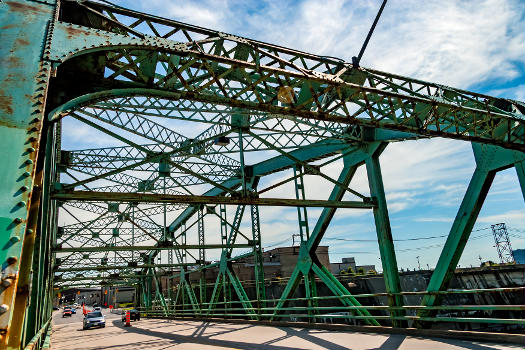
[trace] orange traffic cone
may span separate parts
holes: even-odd
[[[130,319],[130,311],[127,311],[126,314],[125,321],[126,319],[125,327],[127,327],[131,326]]]

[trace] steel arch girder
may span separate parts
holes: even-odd
[[[140,50],[158,50],[184,58],[203,67],[208,71],[205,85],[192,87],[182,83],[179,89],[173,90],[161,80],[156,89],[172,92],[171,97],[216,103],[269,112],[294,115],[307,118],[326,120],[405,131],[427,136],[438,136],[482,142],[522,150],[525,122],[520,112],[508,112],[482,103],[474,98],[464,100],[451,97],[462,95],[453,90],[438,86],[431,96],[420,93],[415,93],[405,86],[399,86],[389,91],[363,85],[358,73],[344,80],[339,76],[307,70],[294,71],[269,67],[235,58],[222,57],[189,48],[188,45],[161,38],[147,37],[142,39],[57,21],[49,59],[59,63],[73,56],[96,51],[121,50],[139,50],[131,54],[140,54]],[[305,95],[300,91],[309,90],[312,97],[305,101],[292,102],[282,105],[277,105],[279,89],[286,87],[280,81],[292,81],[299,97]],[[244,84],[245,92],[255,93],[250,97],[238,94],[230,95],[218,81],[216,76]],[[329,92],[333,101],[327,110],[313,111],[309,108],[313,105],[320,109],[319,101]],[[121,69],[126,70],[130,64],[136,74],[136,83],[141,86],[145,85],[140,66],[133,62]],[[266,91],[266,98],[256,97],[258,89]],[[357,111],[349,111],[346,103],[355,103]],[[225,65],[225,71],[216,71],[219,63]],[[208,90],[209,86],[215,86],[221,94]],[[178,62],[185,69],[179,58]]]

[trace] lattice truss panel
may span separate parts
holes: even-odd
[[[335,58],[319,56],[128,10],[101,2],[84,2],[64,3],[51,24],[42,59],[51,62],[56,81],[51,80],[47,119],[66,143],[77,125],[89,128],[89,138],[80,143],[94,145],[84,149],[66,149],[57,138],[54,164],[59,174],[51,185],[52,197],[59,205],[59,227],[56,233],[54,274],[56,286],[95,284],[100,281],[133,282],[155,277],[159,267],[179,271],[182,289],[188,272],[201,272],[215,266],[220,270],[210,301],[214,305],[225,283],[231,283],[246,312],[255,317],[247,297],[231,266],[237,254],[251,259],[255,267],[257,298],[264,298],[259,206],[296,206],[302,253],[299,264],[277,308],[284,306],[302,278],[309,296],[314,295],[315,277],[325,281],[337,296],[343,291],[319,265],[315,253],[336,208],[373,209],[387,290],[393,294],[400,289],[378,158],[389,142],[432,137],[443,137],[471,141],[491,146],[474,146],[478,166],[489,178],[493,172],[522,162],[525,133],[524,104],[356,66]],[[350,183],[357,168],[365,163],[369,187],[353,188]],[[435,277],[438,290],[447,283],[455,258],[443,264],[442,276]],[[314,184],[333,189],[315,197],[309,188]],[[324,208],[317,218],[308,215],[307,206]],[[202,276],[200,284],[200,308],[207,298]],[[402,298],[392,295],[390,305],[402,306]],[[84,82],[76,86],[70,81],[77,73]],[[503,162],[493,165],[495,153]],[[188,291],[191,301],[197,297]],[[248,206],[250,215],[243,214]]]
[[[247,192],[261,194],[298,180],[297,165],[305,173],[338,185],[338,181],[323,172],[322,167],[342,161],[343,154],[353,153],[352,146],[368,141],[392,141],[438,136],[486,142],[516,149],[523,147],[524,123],[523,104],[373,70],[355,67],[339,59],[318,56],[99,3],[84,2],[80,5],[103,30],[58,21],[48,58],[59,62],[104,48],[104,76],[102,84],[114,91],[57,110],[51,117],[57,119],[67,115],[114,139],[116,145],[88,149],[63,151],[58,162],[62,173],[59,189],[64,191],[81,190],[109,193],[137,193],[167,195],[199,195],[215,191],[215,195],[234,197]],[[187,204],[172,205],[127,203],[117,207],[109,198],[106,204],[67,200],[62,205],[62,212],[75,220],[62,228],[56,244],[62,249],[99,248],[88,253],[69,252],[60,254],[59,276],[64,279],[72,277],[76,266],[96,267],[103,260],[108,267],[101,269],[108,274],[120,271],[109,269],[108,259],[117,267],[135,260],[135,254],[127,251],[104,251],[104,247],[134,246],[168,241],[178,245],[174,228],[184,230],[179,222],[185,222],[199,210],[194,204],[180,214]],[[257,184],[260,177],[287,170],[291,174],[263,190],[251,187],[245,180],[253,181],[252,174],[246,175],[244,156],[259,161],[279,156],[282,164],[255,176]],[[72,45],[68,52],[60,52],[62,31],[93,39],[92,47]],[[293,151],[318,148],[314,156],[294,156]],[[347,194],[367,203],[369,197],[349,188]],[[166,215],[173,219],[183,214],[177,225],[167,228]],[[176,261],[182,265],[190,255],[194,264],[202,263],[195,254],[185,254],[185,260]],[[180,132],[189,122],[196,125],[190,135]],[[155,257],[159,251],[141,252],[143,260]],[[213,207],[206,210],[218,217],[218,211]],[[93,217],[86,221],[86,212]],[[195,221],[190,227],[197,228]]]

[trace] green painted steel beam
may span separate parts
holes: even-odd
[[[496,146],[488,145],[472,144],[476,162],[476,167],[445,244],[427,287],[428,292],[447,290],[455,269],[458,263],[491,185],[497,172],[504,169],[517,165],[518,174],[522,163],[525,158],[525,153],[504,149]],[[441,300],[441,295],[426,295],[420,304],[427,306],[437,305]],[[432,312],[426,311],[420,311],[418,316],[428,316]]]
[[[103,265],[93,266],[71,267],[67,268],[59,268],[54,270],[54,272],[78,272],[94,270],[95,271],[115,270],[138,269],[156,267],[165,268],[187,266],[195,266],[197,263],[182,263],[180,264],[144,264],[135,266],[123,265],[117,265],[107,266]]]
[[[204,204],[246,205],[273,206],[288,206],[293,207],[297,206],[308,207],[331,207],[340,208],[369,209],[373,208],[374,204],[362,201],[338,201],[290,199],[282,198],[263,198],[251,196],[243,197],[206,196],[188,195],[155,194],[143,193],[125,193],[103,192],[81,191],[56,191],[52,194],[52,198],[64,201],[71,200],[100,201],[148,203],[185,203],[193,205]]]
[[[159,246],[120,246],[98,247],[71,247],[55,248],[54,251],[58,253],[75,252],[97,252],[130,251],[142,251],[159,250],[182,249],[221,249],[225,247],[224,245],[220,244],[208,244],[204,245],[194,244],[185,244],[187,245]],[[244,244],[240,243],[238,244],[230,245],[230,247],[237,248],[249,248],[253,247],[249,244]]]
[[[525,201],[525,161],[519,161],[515,163],[515,167],[519,182],[522,194]]]
[[[383,271],[383,276],[387,293],[397,293],[401,292],[401,287],[397,263],[388,212],[379,158],[386,145],[384,143],[380,145],[374,145],[373,150],[365,160],[368,180],[371,195],[377,205],[373,210],[376,230]],[[387,298],[390,306],[403,306],[403,296],[395,295]],[[393,318],[393,325],[400,328],[408,325]],[[404,316],[404,312],[396,311],[391,314],[394,317]]]
[[[306,118],[377,127],[414,133],[425,136],[437,136],[482,142],[522,151],[525,124],[517,101],[504,100],[359,67],[354,67],[350,64],[273,46],[248,39],[251,59],[244,60],[236,55],[238,51],[248,47],[234,37],[211,31],[210,42],[197,47],[191,38],[186,45],[161,37],[144,39],[66,23],[58,21],[56,27],[49,58],[59,62],[99,51],[113,52],[116,58],[107,60],[106,66],[114,72],[106,79],[113,82],[115,88],[124,87],[144,87],[146,74],[140,64],[132,62],[134,74],[128,73],[130,63],[118,61],[122,55],[142,56],[136,62],[147,60],[151,53],[161,48],[162,52],[157,56],[159,65],[170,65],[180,75],[184,73],[193,77],[190,83],[178,77],[157,72],[157,90],[172,94],[169,99],[185,99]],[[163,25],[169,25],[179,29],[185,26],[188,39],[193,35],[202,36],[202,29],[196,30],[178,22],[163,20]],[[243,95],[236,90],[231,92],[214,78],[219,75],[225,80],[240,83]],[[280,105],[267,101],[276,101],[282,89],[288,89],[296,97]],[[263,57],[276,57],[269,65],[260,65],[256,62]],[[238,48],[226,50],[216,50],[226,42]],[[140,18],[148,15],[137,13],[128,13],[129,20]],[[350,112],[347,107],[348,102],[355,105],[358,111]],[[330,93],[330,103],[325,106],[320,103]],[[292,58],[275,56],[276,50]],[[303,68],[296,65],[295,59],[303,62]],[[306,96],[300,92],[309,91],[303,87],[309,87],[310,95]],[[87,39],[93,44],[88,48],[84,45]],[[158,22],[159,18],[150,20],[151,26]],[[304,56],[308,56],[311,66],[305,63]],[[192,71],[195,67],[205,67],[198,72]],[[265,100],[258,98],[263,93]],[[118,12],[123,10],[112,8]]]
[[[297,263],[277,304],[273,316],[270,318],[279,317],[279,313],[286,307],[300,283],[302,276],[307,276],[305,279],[305,284],[310,280],[309,275],[314,274],[318,276],[321,280],[340,300],[344,305],[362,306],[337,279],[323,266],[320,265],[315,252],[329,224],[335,213],[335,208],[324,208],[310,237],[305,241],[301,242]],[[344,157],[344,165],[337,182],[328,199],[336,201],[341,200],[345,193],[346,189],[354,175],[358,165],[364,162],[368,154],[359,149],[349,153]],[[311,296],[306,300],[315,300],[315,293],[312,285],[305,285],[305,287],[310,289],[306,292]],[[365,306],[363,306],[355,311],[358,315],[370,315]],[[376,320],[365,320],[369,324],[379,325]]]
[[[11,274],[18,276],[10,280],[12,283],[0,292],[0,304],[5,305],[8,310],[0,315],[0,349],[17,349],[24,346],[23,342],[29,342],[35,333],[43,324],[42,319],[50,315],[44,303],[45,294],[38,292],[35,302],[43,304],[37,315],[26,313],[26,306],[29,299],[30,271],[32,267],[35,234],[34,227],[40,211],[39,202],[42,199],[35,186],[41,185],[37,180],[37,173],[43,170],[43,158],[46,152],[46,134],[43,124],[47,87],[51,72],[51,62],[41,60],[44,51],[49,48],[49,32],[46,27],[53,21],[55,6],[54,2],[15,1],[11,0],[0,3],[0,43],[0,152],[2,156],[2,165],[0,169],[0,195],[2,199],[0,203],[0,244],[3,248],[0,253],[0,263],[3,268],[7,267],[7,258],[16,258],[17,262],[10,266]],[[23,322],[26,317],[31,324],[25,341],[23,333]],[[46,288],[44,284],[35,288]]]

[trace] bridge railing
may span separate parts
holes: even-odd
[[[240,301],[223,301],[215,303],[201,303],[197,309],[195,304],[187,303],[171,304],[168,298],[166,308],[158,304],[148,308],[142,307],[138,308],[145,317],[172,318],[188,317],[195,318],[212,318],[250,319],[281,321],[304,321],[316,323],[336,323],[359,324],[367,320],[377,320],[383,325],[387,325],[392,320],[402,320],[409,321],[409,326],[426,323],[441,324],[460,323],[459,329],[483,329],[482,324],[491,324],[491,329],[516,330],[525,328],[525,304],[514,304],[494,305],[490,304],[470,305],[445,305],[437,306],[409,305],[399,306],[377,305],[348,306],[342,305],[327,305],[332,301],[354,298],[358,299],[384,297],[395,295],[422,297],[426,295],[449,296],[465,294],[490,294],[507,295],[503,298],[499,297],[493,299],[500,300],[512,300],[511,296],[517,293],[523,294],[525,287],[514,287],[512,288],[500,288],[438,291],[434,292],[421,291],[394,293],[375,293],[335,296],[300,297],[286,299],[289,305],[284,307],[275,307],[280,299],[250,300],[252,307],[248,307],[241,305]],[[431,311],[431,316],[417,316],[419,310]],[[371,315],[366,315],[358,311],[367,309]],[[399,316],[399,310],[405,311],[403,316]],[[515,300],[520,303],[524,300]]]
[[[50,348],[51,326],[51,318],[48,319],[40,329],[29,342],[24,348],[24,350],[44,350]]]

